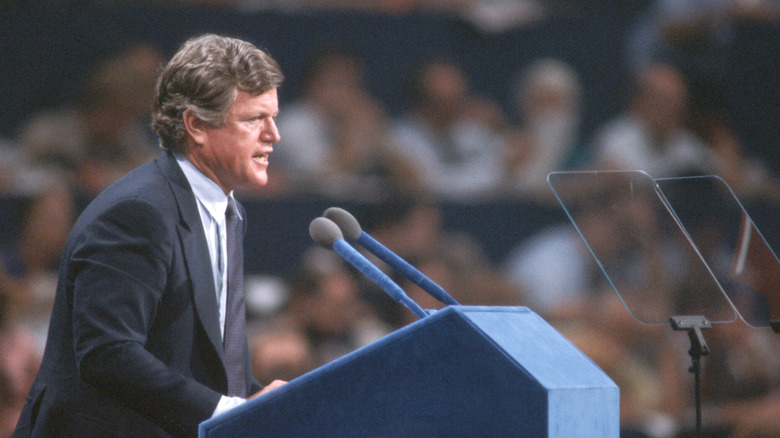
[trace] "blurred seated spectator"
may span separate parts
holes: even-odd
[[[31,198],[22,215],[22,220],[16,238],[0,246],[0,291],[7,300],[7,317],[11,322],[25,326],[36,334],[42,350],[45,339],[56,288],[56,282],[59,259],[68,234],[75,218],[75,205],[72,192],[67,184],[50,185]]]
[[[455,2],[441,2],[452,4],[460,9],[459,13],[467,20],[473,23],[479,30],[489,33],[498,33],[532,23],[549,15],[546,0],[463,0]]]
[[[767,22],[777,19],[780,12],[777,3],[771,0],[654,0],[639,16],[627,40],[633,66],[642,67],[655,60],[686,57],[699,58],[703,55],[713,55],[713,51],[725,49],[731,36],[732,26],[739,21]],[[693,53],[697,50],[706,50],[706,53]]]
[[[469,235],[444,229],[441,208],[435,200],[404,195],[390,197],[375,205],[359,219],[365,231],[393,252],[425,273],[429,273],[432,280],[439,283],[454,299],[462,304],[479,305],[515,305],[521,301],[519,293],[488,260],[478,242]],[[393,327],[397,328],[415,319],[413,314],[393,301],[384,293],[374,287],[367,290],[366,300],[377,309],[379,316]],[[390,277],[432,308],[436,308],[436,302],[431,301],[427,294],[402,278],[374,256],[369,255],[370,259],[387,272]]]
[[[436,196],[456,200],[468,200],[495,193],[500,182],[502,157],[504,148],[502,132],[506,124],[505,117],[494,101],[475,95],[470,88],[468,79],[462,69],[452,61],[439,59],[427,59],[417,68],[412,83],[411,107],[395,120],[393,126],[394,143],[400,155],[409,159],[423,178],[423,192]]]
[[[452,253],[441,251],[413,261],[415,267],[427,277],[440,286],[461,305],[506,306],[518,305],[519,300],[517,291],[490,266],[483,260],[475,259],[472,254],[466,254],[457,250]],[[446,305],[407,278],[402,278],[396,273],[392,273],[396,281],[411,299],[426,310],[437,310],[442,308]],[[410,311],[403,308],[400,327],[416,322],[419,318]]]
[[[693,127],[707,143],[714,153],[714,173],[725,180],[740,199],[749,199],[762,198],[776,202],[780,202],[780,183],[763,162],[744,154],[744,145],[727,115],[723,112],[713,109],[697,116]]]
[[[0,371],[0,437],[10,437],[12,434],[18,421],[21,411],[21,406],[16,400],[13,387],[10,378],[4,371]]]
[[[252,368],[256,378],[263,384],[267,384],[277,378],[289,381],[315,368],[315,356],[311,344],[303,331],[287,318],[272,318],[265,323],[257,324],[250,329],[249,344],[252,363]]]
[[[779,405],[780,369],[777,359],[780,344],[776,335],[767,329],[754,329],[740,321],[728,324],[714,324],[712,330],[708,330],[705,336],[711,352],[702,359],[701,390],[702,411],[704,420],[704,436],[725,437],[762,437],[775,436],[780,429]],[[688,417],[690,417],[694,407],[692,379],[685,380]],[[677,437],[695,437],[692,419],[686,418],[684,422],[687,427],[682,428]]]
[[[738,50],[735,40],[737,26],[746,23],[775,23],[780,17],[780,4],[774,0],[654,0],[640,13],[630,27],[625,40],[625,47],[629,68],[640,70],[655,62],[669,62],[678,66],[691,85],[692,104],[695,109],[704,109],[709,106],[726,104],[726,90],[729,71],[733,68],[734,50]]]
[[[568,64],[556,59],[546,58],[535,61],[522,70],[515,86],[514,105],[519,117],[518,124],[507,136],[507,150],[503,164],[505,171],[505,181],[502,185],[502,190],[536,198],[552,196],[545,177],[553,170],[566,170],[583,164],[585,151],[580,132],[582,90],[578,75]]]
[[[14,179],[16,174],[16,170],[19,165],[19,147],[10,140],[0,137],[0,194],[6,194],[10,192],[14,183]]]
[[[77,183],[80,191],[87,196],[94,196],[128,171],[153,157],[158,150],[154,137],[148,126],[148,119],[157,71],[162,62],[163,56],[157,48],[147,45],[135,45],[110,57],[97,65],[90,73],[82,85],[75,104],[68,107],[43,111],[35,115],[23,126],[18,139],[25,160],[30,167],[53,166],[69,172]]]
[[[41,348],[34,335],[22,327],[0,321],[0,437],[10,437],[18,420],[28,392],[41,364]]]
[[[772,438],[780,436],[780,392],[778,388],[774,388],[773,392],[763,397],[758,398],[747,404],[738,402],[730,406],[728,416],[734,419],[734,438]]]
[[[667,64],[654,64],[640,71],[629,105],[623,113],[600,128],[593,141],[594,159],[592,165],[598,169],[643,170],[655,178],[675,176],[688,172],[709,173],[715,170],[713,154],[687,126],[689,121],[688,100],[688,89],[683,77],[675,67]]]
[[[317,51],[317,56],[308,70],[301,97],[281,109],[277,122],[282,135],[272,158],[282,173],[281,183],[287,185],[288,189],[321,192],[338,197],[371,197],[390,190],[412,190],[417,188],[419,179],[410,162],[414,158],[396,153],[389,147],[388,120],[382,107],[366,88],[362,60],[356,55],[338,47]]]
[[[566,224],[545,230],[523,241],[508,257],[505,263],[505,271],[508,278],[524,291],[524,304],[541,315],[551,318],[576,317],[583,300],[587,300],[589,291],[594,289],[594,284],[599,278],[600,272],[598,267],[579,236],[571,225]],[[585,219],[583,224],[593,222]]]
[[[524,294],[524,304],[544,317],[552,320],[580,318],[587,309],[587,303],[593,301],[606,287],[604,275],[582,238],[571,224],[561,224],[544,229],[524,240],[507,256],[503,266],[505,274]],[[602,257],[619,256],[621,243],[620,238],[615,222],[608,217],[603,206],[599,205],[591,207],[585,206],[575,214],[575,220],[578,226],[591,241],[587,243],[593,246],[595,253]]]
[[[288,318],[305,336],[312,350],[314,367],[328,363],[358,348],[377,340],[389,332],[389,328],[380,322],[369,306],[361,298],[361,281],[356,275],[336,253],[317,247],[312,247],[303,255],[300,269],[296,274],[290,285],[290,301],[288,307],[281,317]]]

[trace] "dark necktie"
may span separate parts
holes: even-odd
[[[246,362],[248,355],[246,333],[246,318],[243,285],[243,257],[240,233],[239,232],[240,223],[235,200],[229,196],[226,214],[227,283],[227,288],[224,342],[224,353],[228,382],[228,396],[246,397]]]

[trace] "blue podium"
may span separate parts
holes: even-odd
[[[524,307],[448,306],[371,344],[291,381],[286,385],[200,424],[200,438],[237,437],[550,437],[566,438],[583,437],[606,438],[619,436],[619,389],[607,375],[537,314]]]

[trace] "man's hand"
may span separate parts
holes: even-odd
[[[271,391],[272,390],[282,386],[288,382],[281,380],[275,380],[266,386],[260,391],[254,394],[246,400],[250,400],[258,396]]]

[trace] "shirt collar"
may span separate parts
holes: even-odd
[[[176,159],[191,187],[195,196],[212,216],[220,222],[224,219],[229,197],[233,197],[233,191],[226,196],[223,191],[214,181],[209,178],[198,169],[185,157],[179,153],[173,153]],[[238,212],[240,219],[242,213]]]

